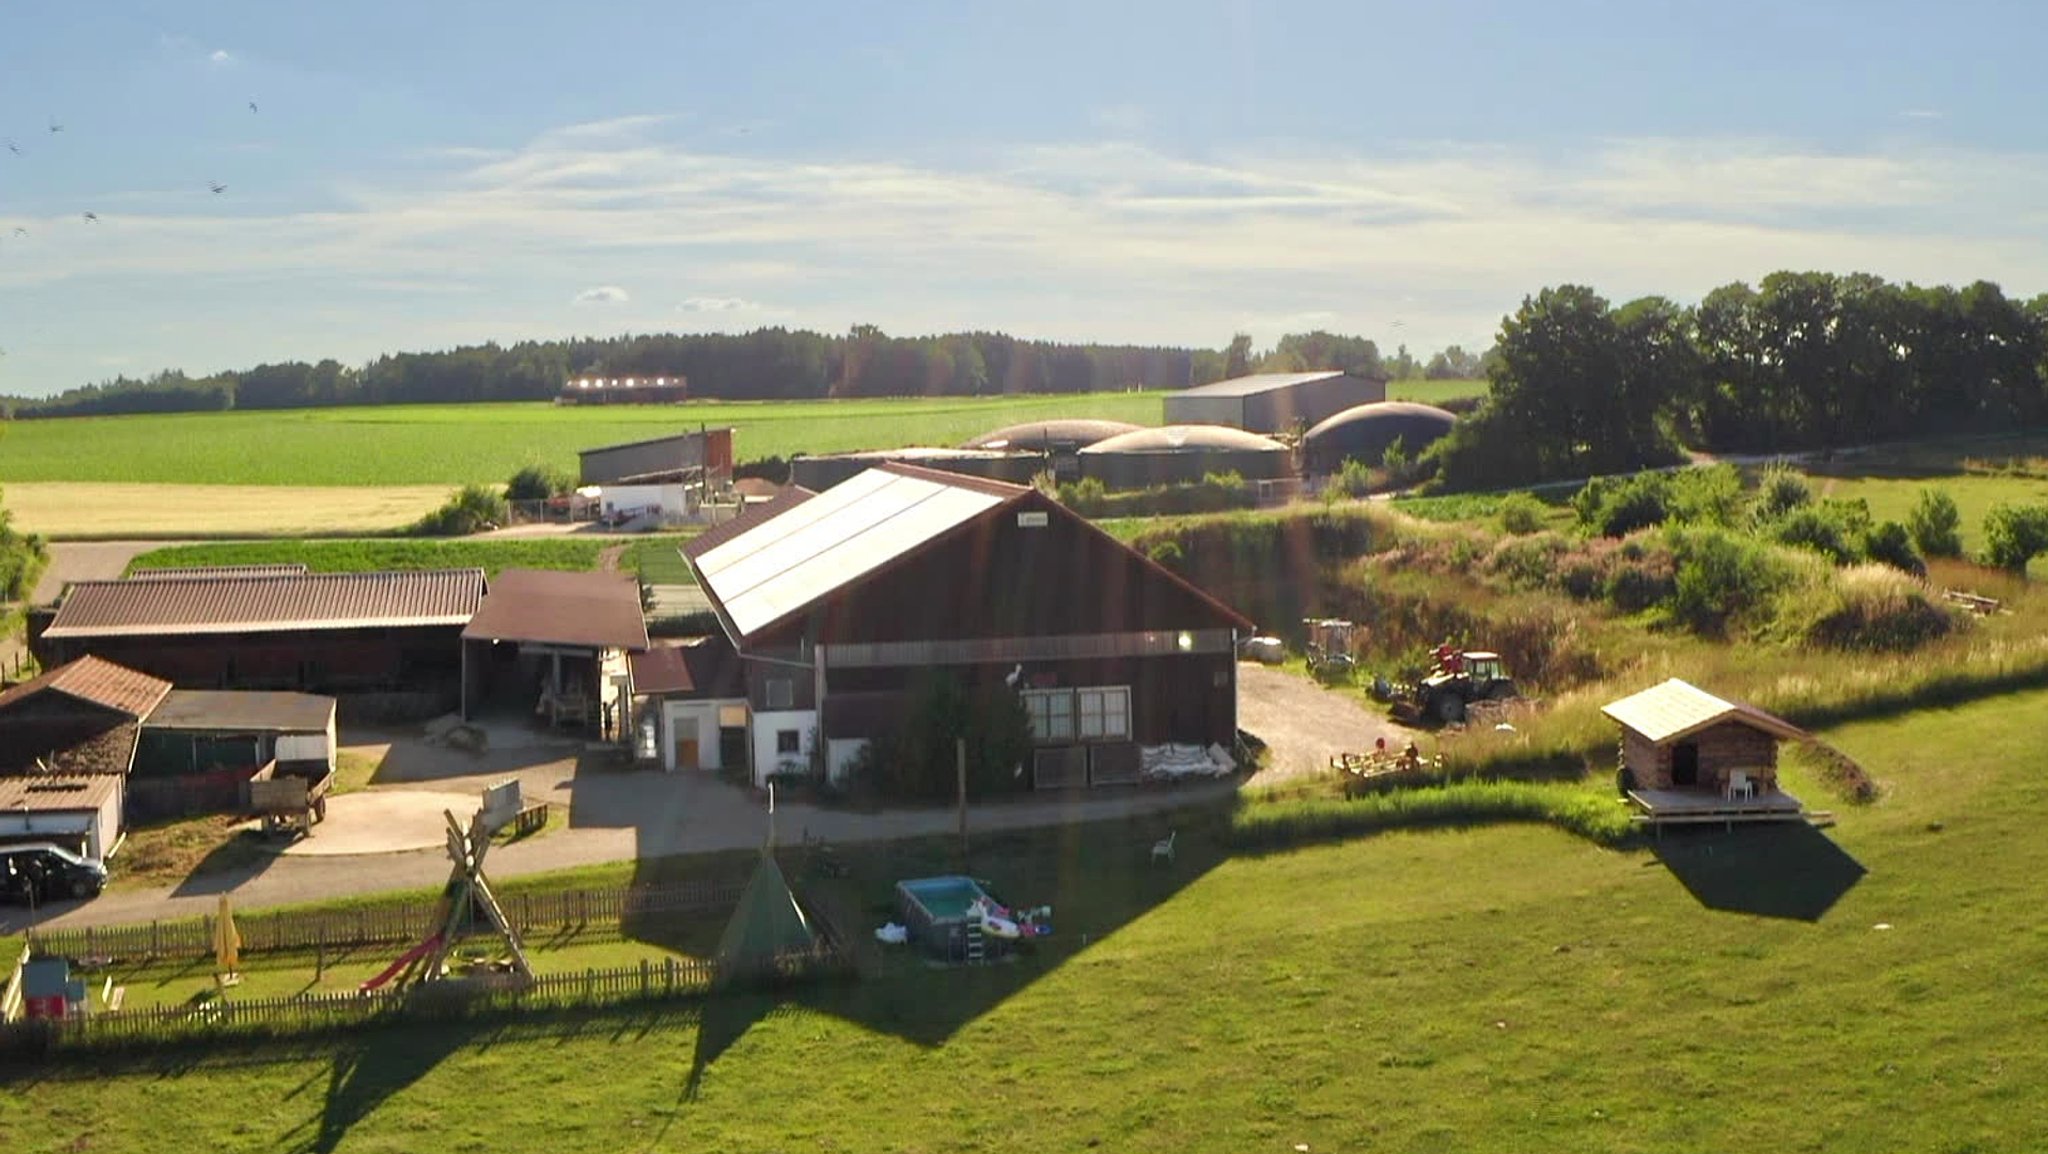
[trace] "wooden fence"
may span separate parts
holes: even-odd
[[[822,942],[812,948],[784,951],[727,969],[709,961],[643,960],[636,966],[541,974],[530,979],[508,974],[452,979],[362,993],[339,992],[261,999],[220,998],[197,1006],[168,1006],[142,1010],[101,1012],[74,1019],[21,1021],[0,1026],[0,1051],[136,1041],[153,1042],[245,1034],[285,1034],[390,1021],[449,1019],[539,1009],[588,1007],[701,996],[724,982],[766,985],[805,981],[848,970],[847,959],[836,946]]]
[[[644,915],[723,909],[736,904],[745,884],[743,879],[700,879],[657,885],[500,894],[500,906],[521,933],[553,927],[616,923]],[[416,942],[429,935],[437,901],[428,900],[329,912],[255,914],[234,917],[244,953],[328,950]],[[214,920],[213,916],[104,927],[32,929],[27,937],[36,954],[84,958],[151,959],[204,958],[214,953]]]

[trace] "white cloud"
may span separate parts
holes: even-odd
[[[227,49],[216,49],[209,54],[208,59],[213,65],[226,65],[234,62],[234,57]]]
[[[139,198],[93,233],[65,205],[0,219],[38,236],[38,258],[0,264],[0,312],[85,301],[107,284],[261,285],[266,307],[313,315],[340,287],[459,283],[476,291],[430,293],[383,287],[358,321],[365,355],[390,346],[401,306],[404,321],[507,339],[558,332],[559,314],[510,302],[551,295],[564,267],[584,267],[674,301],[682,284],[716,284],[722,295],[684,297],[675,311],[719,327],[786,322],[837,331],[859,320],[906,332],[982,326],[1057,338],[1195,342],[1214,347],[1246,325],[1262,338],[1305,326],[1360,331],[1390,346],[1481,345],[1525,294],[1566,280],[1592,284],[1616,300],[1653,292],[1684,299],[1781,268],[1860,270],[1924,282],[1993,279],[2028,297],[2048,287],[2048,154],[1905,146],[1831,153],[1769,140],[1661,139],[1597,141],[1561,154],[1504,146],[1443,143],[1372,155],[1254,151],[1198,157],[1124,142],[1014,148],[980,164],[926,165],[833,157],[740,155],[659,139],[660,117],[628,117],[550,131],[509,152],[445,149],[428,167],[343,183],[338,208],[260,215],[194,215],[190,195]],[[625,306],[631,295],[612,282],[576,294],[579,305]],[[176,363],[236,354],[211,346]]]

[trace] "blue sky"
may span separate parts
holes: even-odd
[[[990,327],[1040,337],[1223,345],[1230,335],[1328,327],[1425,350],[1453,341],[1480,347],[1524,294],[1560,281],[1587,281],[1617,299],[1658,291],[1684,299],[1783,267],[1861,270],[1925,282],[1990,278],[2025,296],[2048,290],[2048,81],[2038,59],[2048,8],[2029,3],[1432,3],[813,4],[96,2],[26,0],[0,15],[0,138],[0,234],[0,393],[32,394],[173,366],[194,370],[575,334],[875,323],[894,333]]]

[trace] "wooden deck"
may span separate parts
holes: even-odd
[[[1740,822],[1808,821],[1811,816],[1797,797],[1777,789],[1748,797],[1727,797],[1712,791],[1673,789],[1632,789],[1627,792],[1628,801],[1638,810],[1637,821],[1652,825],[1683,824],[1732,824]]]

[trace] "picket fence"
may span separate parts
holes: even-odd
[[[799,982],[848,969],[846,957],[834,944],[822,943],[811,948],[781,952],[725,969],[711,961],[643,960],[636,966],[540,974],[528,979],[510,974],[491,974],[360,993],[341,992],[257,999],[220,998],[198,1005],[94,1013],[80,1018],[51,1021],[24,1020],[0,1026],[0,1051],[128,1041],[162,1041],[241,1034],[284,1034],[389,1021],[452,1019],[497,1012],[586,1007],[701,996],[723,981],[763,984]]]
[[[502,909],[520,932],[556,927],[613,924],[644,915],[722,909],[735,905],[744,887],[744,879],[696,879],[665,884],[498,895]],[[429,934],[437,902],[428,900],[347,910],[234,916],[244,952],[310,951],[416,942]],[[36,954],[78,958],[165,959],[210,957],[215,948],[213,916],[103,927],[32,929],[27,937]]]

